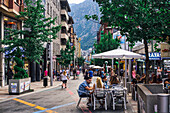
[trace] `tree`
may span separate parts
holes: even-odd
[[[32,2],[32,0],[25,0],[25,2],[24,2],[26,6],[24,9],[24,12],[20,12],[20,15],[17,16],[18,19],[23,20],[23,28],[19,30],[14,29],[10,29],[6,28],[7,32],[8,35],[3,39],[5,40],[1,40],[2,44],[6,45],[8,46],[1,51],[6,52],[10,51],[11,52],[10,57],[16,56],[17,54],[13,50],[17,48],[18,48],[22,49],[21,56],[27,57],[26,58],[27,61],[28,59],[29,64],[35,61],[38,62],[43,54],[44,49],[43,44],[44,46],[45,42],[50,42],[57,37],[57,32],[60,30],[61,26],[54,26],[56,22],[57,17],[53,18],[55,19],[48,18],[44,18],[46,17],[42,14],[45,12],[44,5],[42,5],[42,1],[40,0],[35,1],[37,2]],[[17,57],[20,58],[22,57]]]
[[[80,66],[84,65],[84,62],[85,60],[82,56],[78,58],[78,65]]]
[[[100,6],[100,11],[102,15],[101,19],[103,22],[107,22],[110,26],[115,27],[120,30],[122,35],[126,35],[127,37],[127,41],[131,42],[131,45],[134,45],[135,42],[139,41],[143,42],[145,46],[146,62],[146,76],[147,80],[146,83],[149,83],[149,75],[148,71],[149,67],[148,44],[151,40],[156,40],[159,42],[166,41],[167,39],[167,35],[169,39],[169,36],[169,31],[168,23],[170,19],[169,12],[169,1],[167,0],[158,0],[160,1],[152,0],[92,0],[97,2]],[[170,42],[168,39],[168,43],[170,43]]]
[[[5,39],[1,41],[2,43],[3,44],[9,46],[6,48],[4,48],[3,52],[9,51],[13,51],[13,49],[19,47],[23,50],[22,53],[27,59],[29,61],[34,61],[38,62],[43,53],[44,48],[43,46],[45,42],[50,42],[57,37],[57,32],[60,30],[61,26],[51,26],[56,24],[55,23],[57,18],[56,16],[54,19],[48,18],[44,18],[46,17],[42,14],[45,12],[44,5],[42,5],[42,1],[40,0],[35,1],[37,2],[32,2],[32,0],[25,0],[26,7],[24,8],[24,12],[20,12],[20,15],[16,17],[23,20],[23,29],[18,30],[14,29],[7,29],[8,34],[5,38]]]
[[[68,66],[71,62],[72,61],[74,60],[74,55],[75,47],[73,46],[72,48],[70,45],[70,41],[68,40],[66,44],[66,46],[65,50],[61,49],[60,53],[61,51],[61,57],[56,59],[59,60],[59,63],[64,66],[68,67]]]
[[[104,35],[104,37],[101,37],[101,39],[99,43],[100,44],[96,44],[96,42],[94,45],[95,49],[95,53],[98,53],[96,54],[104,52],[111,50],[117,49],[120,45],[120,40],[116,38],[117,39],[113,39],[112,36],[112,35],[109,31],[109,33]],[[92,62],[95,62],[95,64],[102,66],[105,60],[100,59],[96,59]],[[109,64],[111,64],[111,60],[107,60],[109,61]]]

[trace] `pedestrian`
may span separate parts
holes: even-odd
[[[70,78],[70,72],[68,67],[66,71],[68,78]]]
[[[67,87],[67,80],[69,79],[65,70],[62,74],[61,72],[61,77],[63,84],[62,85],[62,89],[64,86],[64,84],[66,89]]]
[[[11,69],[9,68],[7,72],[7,84],[9,84],[9,79],[12,79],[13,77],[13,73]]]
[[[70,76],[73,76],[73,69],[71,69],[70,72]]]
[[[159,76],[161,76],[162,68],[160,69],[159,65],[157,71],[157,76],[161,75]]]
[[[73,73],[74,78],[73,78],[75,81],[76,77],[76,68],[74,68]]]
[[[103,68],[100,74],[102,74],[100,76],[103,81],[104,75],[105,77],[104,73],[104,70]]]
[[[85,74],[85,68],[82,69],[83,75]]]
[[[123,68],[121,68],[120,72],[121,80],[123,78],[124,72]]]
[[[79,79],[79,76],[80,72],[78,68],[76,72],[77,79]]]
[[[48,74],[47,68],[44,72],[45,77],[49,75]]]
[[[53,70],[53,78],[55,82],[55,80],[56,72],[54,68]]]
[[[132,78],[135,79],[136,77],[136,72],[135,67],[132,72]]]
[[[60,74],[58,70],[56,73],[57,82],[58,81],[60,80]]]
[[[93,90],[93,87],[90,87],[90,83],[92,82],[92,78],[88,76],[86,76],[85,79],[85,81],[79,85],[79,89],[78,93],[80,97],[89,97],[89,100],[87,104],[89,106],[91,106],[91,95],[90,90]]]
[[[89,76],[92,77],[93,77],[93,72],[91,68],[90,67]]]

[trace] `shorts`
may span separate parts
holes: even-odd
[[[78,96],[83,97],[91,97],[91,95],[89,94],[84,94],[84,93]]]
[[[63,83],[67,83],[67,80],[62,80]]]

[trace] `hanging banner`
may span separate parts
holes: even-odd
[[[170,59],[170,45],[166,43],[162,43],[161,46],[161,55],[162,59]]]

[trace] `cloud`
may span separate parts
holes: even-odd
[[[86,0],[68,0],[69,3],[74,3],[78,4]]]

